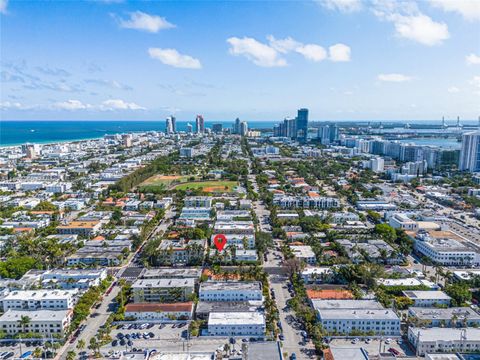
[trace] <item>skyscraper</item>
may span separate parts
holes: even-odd
[[[284,128],[283,126],[284,136],[287,137],[292,138],[296,138],[297,134],[297,119],[295,118],[285,118],[284,121]]]
[[[174,124],[173,126],[174,121],[174,117],[170,117],[172,116],[166,118],[166,134],[173,134],[174,132]]]
[[[187,131],[188,133],[192,133],[193,131],[193,126],[189,123],[187,123]]]
[[[246,121],[242,121],[244,122],[241,122],[240,127],[240,135],[242,136],[246,136],[248,132],[248,123]]]
[[[308,130],[308,109],[304,108],[302,108],[297,111],[296,126],[296,138],[301,141],[305,141],[307,140]]]
[[[239,118],[236,118],[235,122],[233,126],[233,134],[240,134],[240,132],[241,122]]]
[[[202,115],[197,115],[196,120],[196,133],[203,133],[205,132],[204,119]]]
[[[480,131],[476,131],[472,132],[466,133],[462,135],[462,146],[460,154],[459,163],[459,170],[473,172],[480,171]]]

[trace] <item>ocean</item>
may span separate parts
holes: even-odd
[[[165,120],[159,121],[0,121],[0,146],[10,146],[23,144],[28,142],[33,143],[50,143],[91,139],[100,138],[107,134],[111,134],[131,132],[160,131],[165,131]],[[250,121],[248,124],[250,129],[264,129],[273,128],[275,122],[271,121]],[[212,124],[221,123],[224,128],[231,128],[234,121],[205,121],[205,126],[211,128]],[[195,128],[195,121],[177,121],[177,130],[186,132],[188,122]]]
[[[100,138],[107,134],[111,134],[133,132],[156,131],[165,131],[165,120],[153,121],[124,121],[120,120],[116,121],[18,121],[2,120],[0,123],[0,146],[4,147],[23,144],[28,142],[33,143],[50,143],[81,140]],[[412,138],[403,140],[406,142],[412,142],[421,145],[434,145],[447,148],[460,148],[461,144],[452,139],[437,138],[425,139],[419,139]],[[272,129],[275,124],[280,121],[248,121],[249,129]],[[205,121],[205,126],[211,128],[213,124],[220,123],[225,128],[231,128],[234,121]],[[195,125],[195,121],[181,121],[177,120],[177,130],[186,132],[188,123]],[[412,123],[431,124],[439,124],[439,121],[417,121]],[[466,121],[462,123],[473,123],[473,121]]]

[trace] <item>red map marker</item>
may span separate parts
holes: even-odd
[[[218,251],[222,251],[227,242],[227,239],[225,235],[223,234],[217,234],[214,238],[214,243]]]

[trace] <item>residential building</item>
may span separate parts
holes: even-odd
[[[209,314],[208,323],[208,334],[212,336],[264,336],[266,327],[264,314],[260,312],[217,312]]]
[[[417,222],[409,218],[406,214],[400,213],[395,213],[389,220],[389,225],[396,229],[400,229],[408,231],[415,231],[419,228]]]
[[[125,306],[125,318],[128,319],[132,318],[132,319],[144,321],[187,320],[192,319],[194,303],[192,302],[186,302],[182,303],[130,303]]]
[[[139,279],[134,282],[131,287],[134,300],[135,303],[154,302],[186,302],[194,292],[195,282],[193,278],[170,278],[168,279]]]
[[[412,300],[415,307],[432,307],[436,305],[444,305],[449,306],[451,299],[447,294],[442,291],[403,291],[404,296],[405,296]]]
[[[411,344],[416,350],[416,356],[423,356],[427,353],[448,353],[457,352],[480,353],[480,329],[476,328],[461,328],[457,329],[453,328],[422,328],[410,327],[408,330],[408,339]]]
[[[212,197],[204,196],[189,196],[184,198],[184,207],[191,208],[196,208],[194,207],[203,208],[211,208],[212,204]]]
[[[73,310],[40,310],[36,311],[14,310],[9,310],[0,316],[0,331],[10,335],[14,335],[22,332],[29,333],[37,333],[46,336],[58,336],[63,337],[68,329],[73,315]],[[29,321],[27,324],[23,325],[20,321],[23,317],[28,317]]]
[[[414,321],[418,326],[425,327],[480,327],[480,315],[470,307],[439,308],[410,307],[408,310],[408,315],[416,320]]]
[[[263,300],[262,286],[261,283],[257,281],[251,282],[220,282],[208,281],[200,284],[199,293],[199,299],[202,301],[246,301]]]
[[[91,220],[93,221],[73,221],[68,224],[57,226],[57,230],[59,234],[75,234],[88,237],[95,235],[100,231],[102,224],[100,221]]]
[[[15,310],[37,310],[41,309],[46,310],[61,310],[72,309],[75,303],[78,292],[77,290],[57,290],[40,289],[36,290],[17,290],[7,293],[4,297],[0,299],[0,303],[4,312],[10,309]]]
[[[314,265],[316,262],[316,256],[311,247],[312,246],[306,245],[290,245],[289,247],[290,249],[293,253],[295,257],[296,258],[310,265]]]
[[[480,131],[476,131],[472,132],[464,133],[462,137],[462,145],[459,160],[459,170],[462,171],[476,172],[480,171]]]

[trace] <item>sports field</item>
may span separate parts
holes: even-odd
[[[200,189],[204,192],[232,192],[233,190],[238,184],[236,181],[201,181],[197,182],[188,182],[179,184],[173,187],[176,190],[185,190],[192,189],[190,190]]]
[[[187,181],[188,181],[189,176],[173,175],[154,175],[143,182],[140,186],[155,186],[162,185],[168,188],[173,183],[181,183]]]

